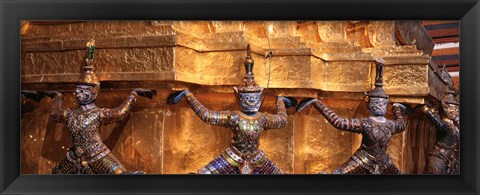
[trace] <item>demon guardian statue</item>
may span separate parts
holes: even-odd
[[[393,112],[396,120],[389,120],[384,117],[387,111],[388,97],[383,88],[383,72],[384,64],[383,60],[379,58],[375,58],[376,64],[376,73],[375,88],[367,93],[368,103],[368,109],[371,114],[369,118],[343,118],[339,116],[330,109],[319,100],[310,98],[304,99],[297,108],[298,113],[312,104],[327,120],[331,124],[336,128],[344,131],[348,131],[362,134],[362,139],[360,148],[356,151],[350,159],[334,171],[333,174],[400,174],[400,170],[395,166],[390,158],[386,153],[388,144],[393,134],[404,132],[406,126],[402,116],[401,111],[405,109],[403,105],[396,103],[393,104]]]
[[[426,172],[429,174],[459,174],[459,145],[460,135],[459,106],[459,102],[455,99],[455,95],[453,81],[444,66],[442,73],[442,80],[447,84],[444,97],[441,100],[441,106],[440,108],[442,116],[438,113],[438,110],[424,104],[422,111],[427,117],[436,127],[436,143],[430,150],[428,156],[426,168]]]
[[[261,104],[261,96],[263,88],[257,85],[254,79],[253,68],[254,62],[251,56],[250,46],[247,46],[247,56],[244,63],[246,70],[244,77],[244,85],[234,89],[239,98],[241,111],[213,111],[206,108],[187,90],[176,92],[169,96],[168,103],[173,104],[178,103],[184,95],[188,103],[201,120],[208,124],[222,126],[232,129],[233,133],[232,145],[228,148],[219,156],[197,172],[200,174],[282,174],[283,172],[274,163],[269,160],[264,152],[258,148],[260,136],[263,130],[270,129],[276,129],[285,127],[287,123],[286,105],[289,107],[295,106],[296,102],[294,99],[279,96],[276,103],[277,107],[277,114],[271,114],[258,112]]]
[[[87,43],[87,53],[85,59],[84,65],[74,93],[79,104],[79,107],[75,109],[66,109],[62,108],[63,100],[64,99],[62,93],[56,92],[47,92],[48,96],[54,97],[53,106],[51,117],[54,122],[65,123],[68,128],[70,134],[74,145],[68,151],[65,158],[56,165],[51,172],[54,174],[123,174],[128,173],[124,167],[111,153],[107,146],[103,143],[99,133],[100,126],[103,125],[120,121],[126,118],[130,112],[139,95],[152,98],[156,91],[141,89],[134,89],[123,103],[119,106],[113,109],[96,107],[95,101],[100,89],[100,83],[94,72],[93,61],[93,54],[95,47],[93,40]],[[139,170],[132,173],[144,173]]]

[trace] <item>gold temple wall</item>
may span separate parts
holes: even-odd
[[[204,124],[183,100],[177,105],[166,105],[166,98],[173,89],[189,89],[207,108],[217,110],[239,110],[232,87],[241,84],[246,44],[250,43],[253,51],[255,80],[265,88],[261,111],[275,113],[275,96],[280,95],[295,96],[299,101],[303,97],[319,97],[342,117],[362,117],[367,116],[362,94],[372,88],[375,75],[373,55],[385,58],[385,89],[391,96],[390,102],[398,101],[415,105],[432,98],[440,98],[444,86],[434,72],[437,68],[429,64],[432,42],[425,41],[428,35],[413,23],[392,21],[372,22],[361,21],[317,22],[203,21],[100,21],[96,22],[22,22],[22,53],[21,57],[22,90],[58,90],[67,92],[65,106],[73,109],[77,106],[72,94],[79,72],[86,41],[94,37],[96,41],[95,63],[97,75],[103,84],[97,102],[98,107],[114,107],[120,104],[132,88],[140,87],[158,90],[158,94],[151,100],[140,97],[130,117],[124,122],[101,127],[101,135],[107,145],[128,170],[142,170],[152,174],[194,173],[221,153],[230,144],[231,134],[229,129]],[[260,146],[274,163],[288,173],[304,173],[331,172],[350,157],[358,147],[360,135],[336,130],[313,108],[297,114],[292,108],[288,110],[289,122],[286,128],[267,130],[262,135]],[[38,102],[23,99],[22,108],[22,173],[49,173],[54,164],[63,158],[71,142],[65,125],[52,123],[49,118],[51,99],[45,98]],[[401,170],[412,171],[415,163],[405,162],[409,155],[406,133],[394,136],[387,151]],[[269,57],[265,57],[270,51],[274,54]]]

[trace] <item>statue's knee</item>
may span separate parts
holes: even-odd
[[[338,169],[336,170],[335,170],[331,173],[334,174],[346,174],[346,171],[342,169]]]

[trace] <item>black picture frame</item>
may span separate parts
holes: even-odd
[[[478,0],[396,0],[392,1],[370,0],[355,1],[349,0],[326,0],[322,1],[304,0],[197,0],[159,1],[141,0],[137,1],[47,0],[0,0],[1,31],[0,36],[1,81],[0,90],[0,190],[1,194],[24,194],[28,193],[45,194],[80,194],[95,193],[102,194],[189,193],[201,193],[205,194],[222,193],[321,194],[470,194],[480,194],[479,179],[479,142],[479,120],[480,30],[480,4]],[[20,175],[20,26],[20,20],[380,20],[402,20],[406,19],[427,20],[460,20],[460,52],[461,66],[460,70],[461,124],[461,174],[448,176],[430,175],[283,175],[279,176],[265,175],[250,176],[246,175],[230,176],[208,175],[124,175],[120,176],[104,175]]]

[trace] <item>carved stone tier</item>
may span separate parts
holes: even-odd
[[[139,22],[129,21],[115,21],[111,22],[94,22],[52,23],[31,22],[27,23],[22,35],[22,83],[72,83],[77,78],[85,41],[93,37],[97,40],[96,64],[98,76],[101,81],[176,81],[202,85],[237,85],[242,83],[241,66],[247,42],[252,45],[255,63],[254,70],[258,84],[267,88],[300,88],[317,90],[318,94],[326,92],[363,92],[372,89],[372,78],[374,74],[373,56],[383,57],[386,63],[385,74],[385,90],[392,96],[392,100],[413,103],[423,103],[425,97],[431,96],[438,98],[440,87],[431,83],[440,83],[438,77],[433,74],[437,69],[429,63],[433,44],[421,25],[415,22],[384,21],[380,22],[350,21],[328,22],[324,21],[312,22],[298,22],[216,21],[210,22],[172,21]]]

